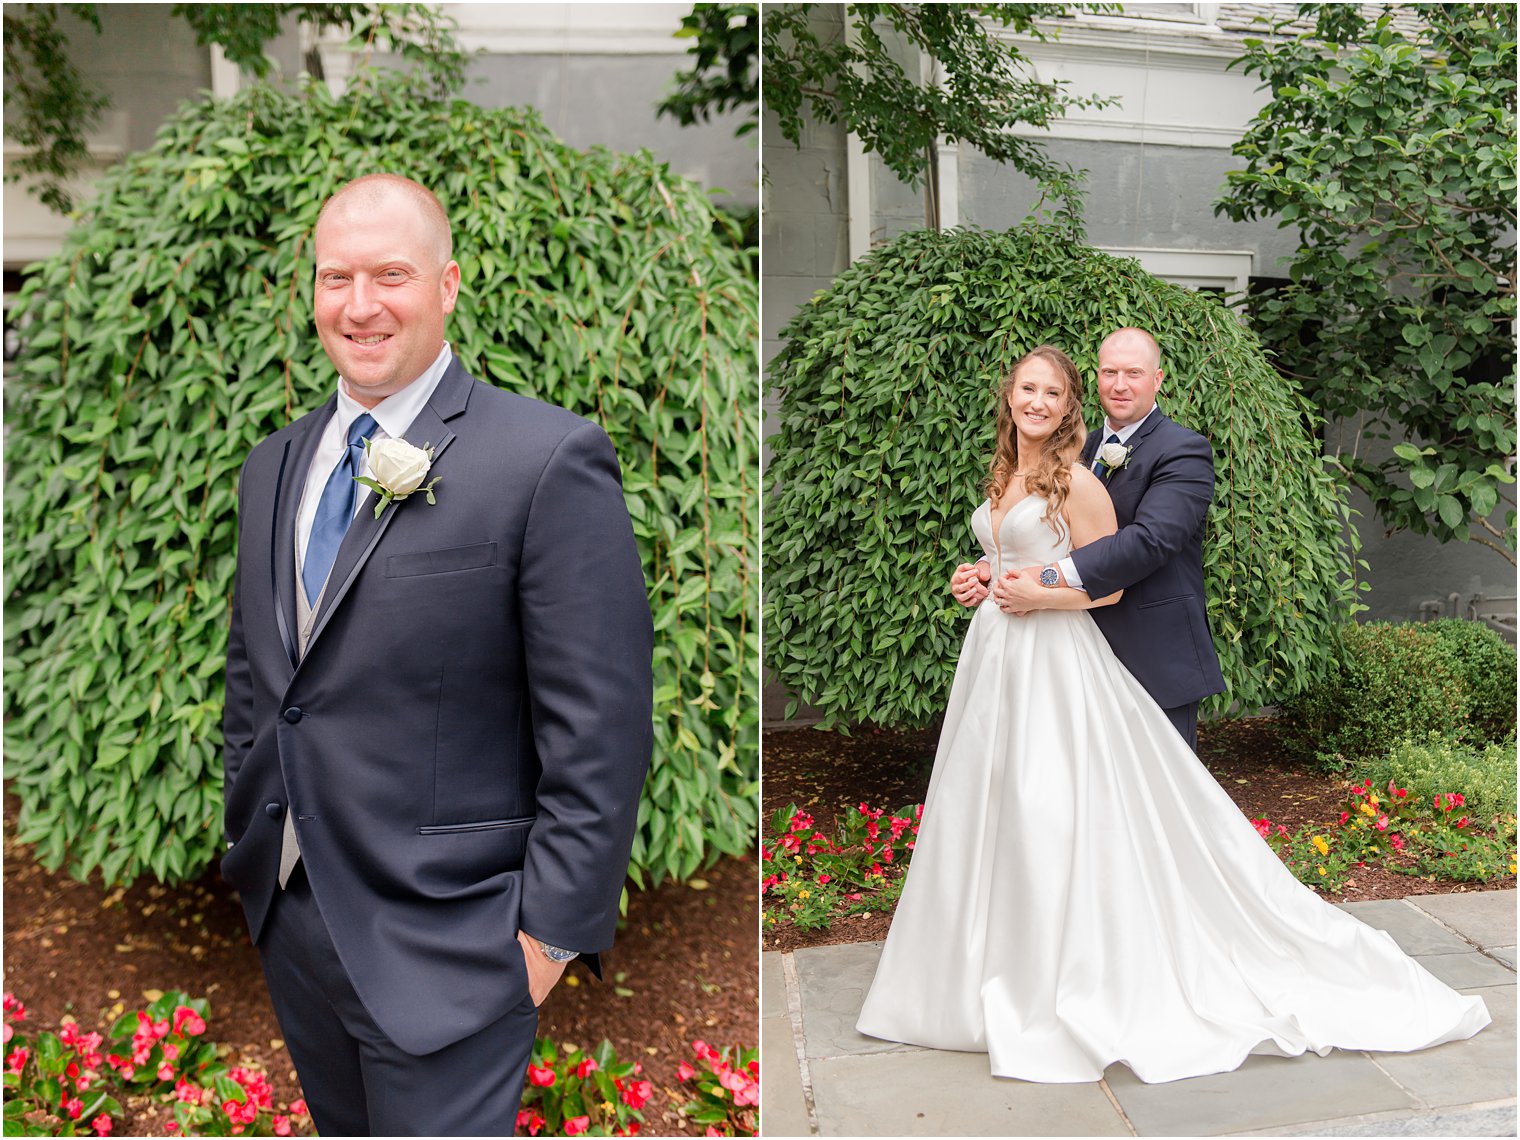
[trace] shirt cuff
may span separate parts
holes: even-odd
[[[1076,569],[1074,563],[1069,556],[1060,560],[1057,564],[1068,586],[1075,589],[1085,591],[1081,578]]]

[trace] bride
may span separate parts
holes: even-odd
[[[1458,995],[1404,954],[1390,937],[1326,903],[1294,878],[1205,769],[1163,711],[1118,660],[1086,610],[1119,601],[1056,585],[1038,610],[1012,616],[983,599],[970,623],[952,687],[912,864],[857,1029],[870,1036],[942,1049],[987,1052],[993,1075],[1045,1082],[1091,1082],[1122,1061],[1145,1083],[1234,1070],[1252,1053],[1292,1056],[1334,1048],[1409,1051],[1472,1036],[1491,1020],[1481,998]],[[970,522],[994,572],[1051,563],[1116,530],[1115,510],[1099,477],[1075,462],[1085,440],[1080,376],[1064,352],[1042,345],[1016,363],[1002,385],[996,430],[1008,445]]]

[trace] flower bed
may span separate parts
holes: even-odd
[[[75,1021],[64,1021],[60,1033],[42,1032],[29,1039],[15,1028],[27,1018],[25,1006],[10,993],[4,994],[5,1134],[71,1136],[86,1134],[109,1136],[124,1113],[123,1100],[145,1096],[173,1106],[173,1119],[166,1127],[171,1134],[210,1136],[303,1134],[309,1121],[303,1100],[296,1100],[282,1112],[275,1112],[269,1083],[261,1071],[222,1062],[213,1043],[206,1037],[209,1003],[177,991],[163,994],[145,1008],[121,1015],[107,1032],[83,1032]]]
[[[771,927],[784,920],[803,930],[824,928],[837,918],[870,911],[890,911],[898,899],[919,828],[923,804],[907,805],[892,814],[863,802],[837,822],[834,837],[815,829],[813,816],[792,804],[772,816],[770,833],[779,836],[772,848],[762,847],[764,926]]]
[[[1488,883],[1516,873],[1516,816],[1512,813],[1497,813],[1482,821],[1465,814],[1466,798],[1462,792],[1437,792],[1428,801],[1390,780],[1383,792],[1374,791],[1371,780],[1345,785],[1349,796],[1334,827],[1305,826],[1294,833],[1264,817],[1251,821],[1299,880],[1310,886],[1338,892],[1354,869],[1377,865],[1396,873],[1468,882]]]

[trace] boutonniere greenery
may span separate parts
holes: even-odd
[[[419,491],[425,494],[429,505],[437,504],[433,488],[440,479],[436,477],[424,485],[434,455],[429,444],[419,448],[401,439],[389,438],[378,441],[364,440],[371,476],[356,476],[355,481],[376,492],[377,498],[374,513],[377,520],[392,501],[401,501]]]
[[[1102,444],[1098,450],[1097,457],[1107,471],[1111,472],[1121,470],[1128,464],[1131,454],[1131,449],[1118,442]]]

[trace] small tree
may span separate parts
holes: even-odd
[[[768,4],[763,14],[763,64],[766,109],[776,114],[781,136],[796,145],[801,141],[804,106],[818,121],[843,124],[902,181],[917,186],[932,168],[934,149],[941,137],[964,142],[1036,181],[1047,199],[1060,203],[1056,215],[1079,226],[1082,172],[1049,158],[1039,140],[1014,132],[1020,126],[1045,127],[1071,109],[1112,105],[1116,99],[1071,94],[1065,81],[1037,79],[1017,44],[996,32],[999,27],[1043,41],[1056,33],[1040,20],[1070,12],[1073,6],[1062,4],[953,4],[859,3],[844,5]],[[944,73],[943,84],[924,84],[895,57],[904,44],[935,63]],[[821,35],[813,16],[829,9],[841,9],[841,36]],[[1112,4],[1083,4],[1077,9],[1100,10],[1117,8]]]
[[[1318,454],[1310,407],[1268,363],[1253,335],[1217,300],[1152,278],[1135,263],[1072,245],[1064,231],[1028,226],[1008,233],[915,231],[855,262],[782,330],[788,342],[771,367],[783,399],[768,472],[765,630],[768,665],[797,698],[822,710],[825,723],[927,724],[943,710],[967,614],[947,593],[950,570],[979,553],[969,523],[993,447],[995,396],[1005,370],[1028,349],[1048,341],[1068,351],[1085,377],[1096,375],[1096,350],[1105,333],[1128,324],[1152,329],[1163,342],[1166,414],[1209,437],[1215,452],[1216,489],[1204,547],[1210,621],[1229,690],[1211,708],[1257,708],[1297,692],[1327,672],[1334,658],[1338,626],[1354,609],[1350,559],[1339,535],[1348,510]],[[1096,385],[1088,383],[1087,422],[1099,422]]]
[[[188,107],[162,128],[156,146],[113,169],[60,255],[34,268],[18,305],[25,346],[8,398],[6,772],[22,801],[19,835],[49,866],[126,882],[146,872],[168,880],[197,874],[221,849],[221,703],[234,554],[237,470],[253,444],[327,398],[335,378],[312,330],[312,234],[320,202],[350,176],[381,169],[412,176],[438,191],[450,212],[463,282],[449,337],[460,360],[477,378],[574,409],[603,425],[615,443],[656,624],[654,757],[640,809],[632,872],[640,882],[688,876],[714,855],[750,850],[756,824],[755,421],[756,288],[739,253],[715,230],[708,198],[646,154],[579,153],[555,139],[532,113],[430,99],[402,74],[364,72],[341,99],[316,82],[297,95],[265,86]],[[596,567],[565,568],[594,585]]]
[[[1287,270],[1291,282],[1250,299],[1250,313],[1263,340],[1326,416],[1355,420],[1356,434],[1394,440],[1392,455],[1364,455],[1359,437],[1331,450],[1392,531],[1407,529],[1446,541],[1473,539],[1515,562],[1514,511],[1496,528],[1489,517],[1501,501],[1515,505],[1503,460],[1515,452],[1514,336],[1516,264],[1515,6],[1510,4],[1417,5],[1418,31],[1403,33],[1387,14],[1369,21],[1359,5],[1304,5],[1297,15],[1315,22],[1314,35],[1245,40],[1244,70],[1262,77],[1273,95],[1234,150],[1247,166],[1230,174],[1228,194],[1215,208],[1238,221],[1270,216],[1298,229],[1301,244]]]

